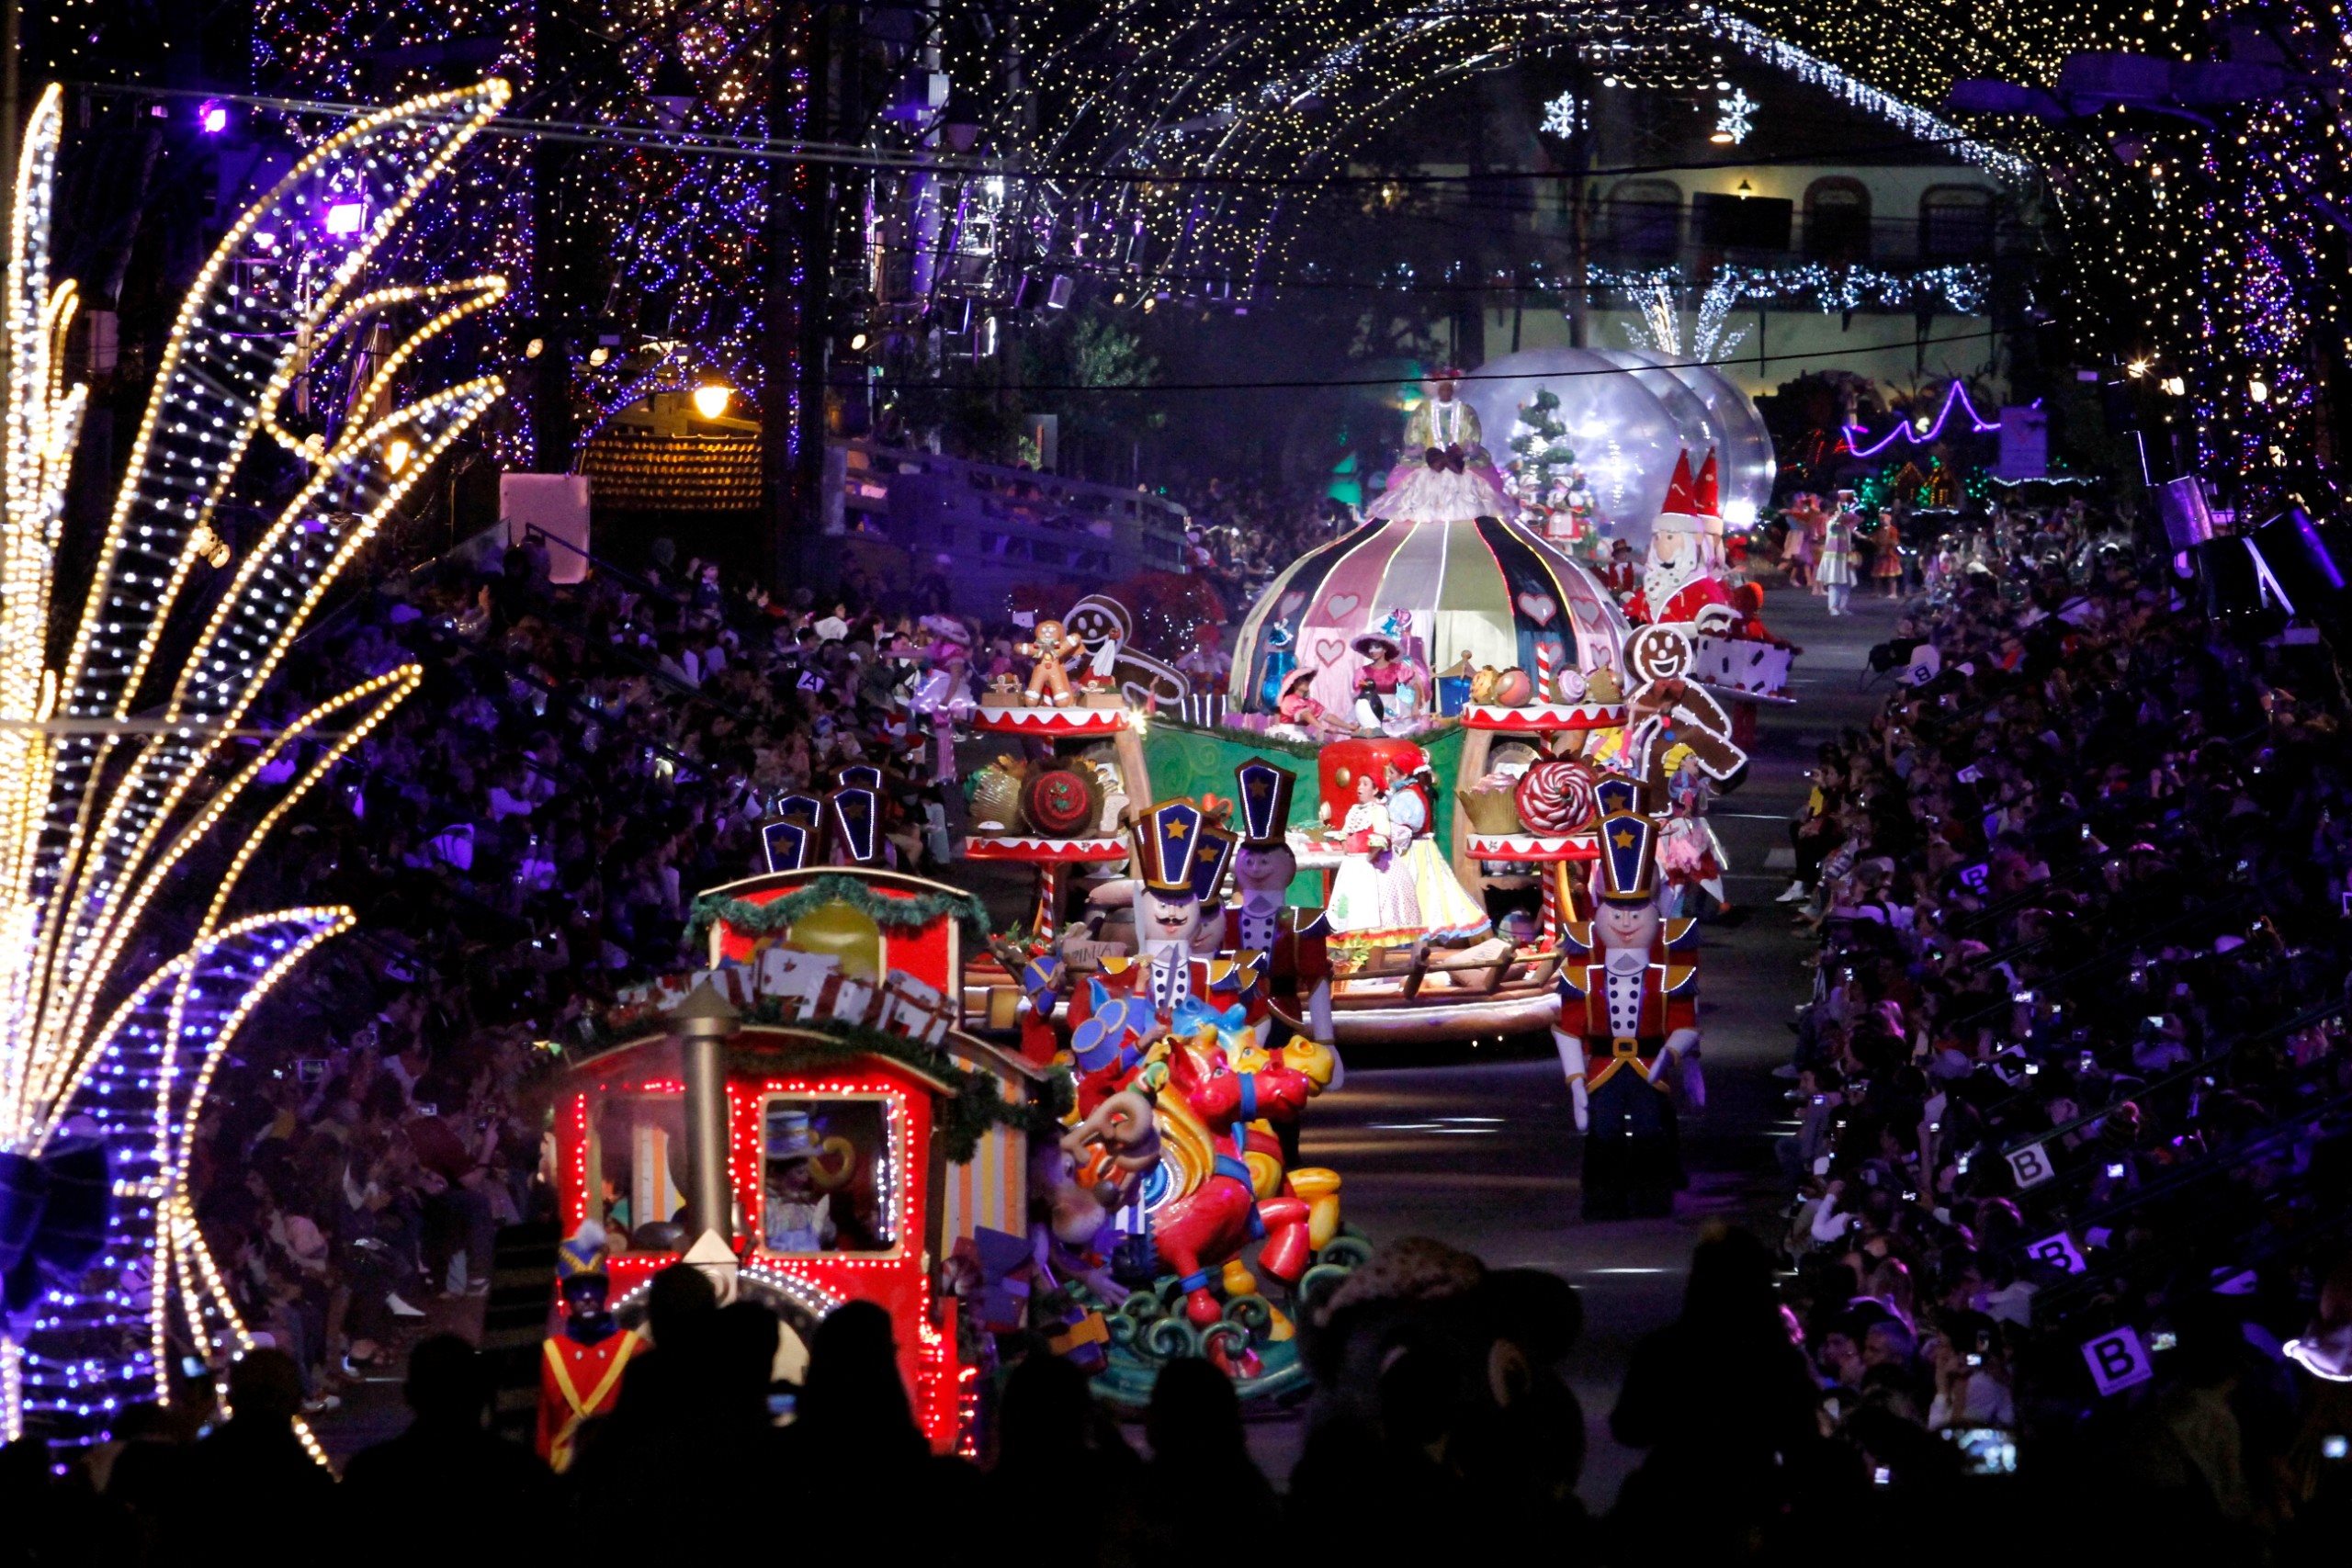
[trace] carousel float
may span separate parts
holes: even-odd
[[[1408,426],[1405,456],[1361,526],[1302,557],[1276,578],[1246,616],[1235,652],[1227,726],[1317,754],[1323,798],[1317,821],[1294,825],[1288,840],[1300,865],[1323,874],[1333,953],[1332,1013],[1340,1043],[1472,1038],[1550,1027],[1570,926],[1591,914],[1584,871],[1597,856],[1598,789],[1609,779],[1630,780],[1660,829],[1659,863],[1674,903],[1699,886],[1724,902],[1724,854],[1703,815],[1708,796],[1740,781],[1758,703],[1782,702],[1792,649],[1762,628],[1755,589],[1727,587],[1713,454],[1693,473],[1689,452],[1679,453],[1640,571],[1601,572],[1566,552],[1561,502],[1523,513],[1513,491],[1535,491],[1487,458],[1476,412],[1455,397],[1451,373],[1439,376]],[[1456,656],[1440,671],[1427,656],[1432,647]],[[1442,798],[1437,773],[1452,773],[1452,798]]]

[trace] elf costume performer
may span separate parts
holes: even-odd
[[[610,1312],[607,1240],[603,1226],[591,1220],[558,1249],[557,1275],[565,1314],[564,1331],[544,1341],[536,1439],[537,1452],[559,1473],[570,1468],[582,1423],[611,1410],[617,1402],[626,1369],[643,1342],[634,1331],[622,1328]]]
[[[1679,1087],[1695,1110],[1704,1105],[1696,1018],[1696,922],[1661,917],[1656,853],[1657,825],[1634,808],[1639,787],[1626,779],[1610,779],[1596,789],[1602,811],[1598,831],[1601,852],[1592,870],[1593,919],[1566,925],[1571,953],[1556,982],[1561,1010],[1553,1033],[1569,1085],[1575,1121],[1584,1138],[1583,1213],[1589,1221],[1669,1213],[1680,1176],[1674,1093]]]

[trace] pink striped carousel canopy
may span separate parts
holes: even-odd
[[[1268,675],[1281,669],[1314,668],[1313,697],[1333,710],[1346,712],[1363,659],[1352,648],[1358,637],[1386,628],[1400,612],[1409,616],[1408,656],[1419,655],[1432,671],[1456,665],[1466,653],[1473,666],[1599,669],[1618,671],[1628,623],[1593,573],[1517,524],[1487,517],[1451,522],[1377,519],[1306,554],[1275,579],[1244,620],[1233,663],[1231,705],[1238,712],[1270,713],[1275,704]]]

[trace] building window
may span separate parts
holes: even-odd
[[[1739,250],[1779,254],[1789,249],[1793,210],[1792,201],[1747,194],[1696,193],[1692,198],[1692,227],[1695,244],[1712,251]]]
[[[1623,259],[1670,260],[1679,248],[1681,196],[1679,186],[1670,181],[1649,179],[1623,180],[1611,189],[1605,206],[1605,231],[1609,247]]]
[[[1805,192],[1804,250],[1808,259],[1833,264],[1865,261],[1871,254],[1871,200],[1867,187],[1856,179],[1839,176],[1815,180]]]
[[[1922,195],[1920,205],[1920,255],[1926,260],[1967,260],[1989,255],[1994,237],[1994,199],[1991,192],[1978,186],[1947,186],[1931,187]]]

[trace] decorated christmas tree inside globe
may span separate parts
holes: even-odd
[[[1507,488],[1527,511],[1529,522],[1549,541],[1571,545],[1589,534],[1592,494],[1561,415],[1561,400],[1552,389],[1541,388],[1520,407],[1509,446],[1513,455],[1506,468]]]

